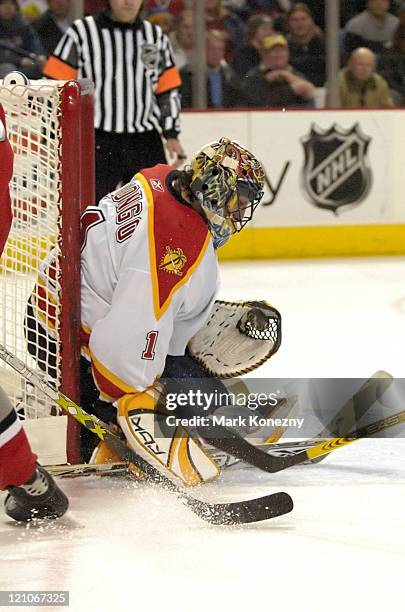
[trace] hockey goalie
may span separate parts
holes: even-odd
[[[227,392],[221,379],[248,372],[261,364],[278,350],[281,339],[279,312],[265,302],[233,303],[215,301],[219,285],[217,250],[250,221],[263,195],[264,173],[260,162],[241,145],[224,137],[196,152],[189,169],[179,171],[165,164],[140,171],[130,182],[104,197],[97,207],[88,207],[82,217],[81,296],[82,365],[81,370],[83,408],[103,420],[116,422],[131,448],[167,476],[191,485],[211,480],[219,474],[219,468],[202,442],[204,431],[193,432],[185,426],[163,427],[167,412],[164,399],[168,388],[173,392],[202,388],[206,391]],[[34,292],[30,299],[27,316],[29,350],[39,363],[45,358],[37,336],[48,337],[51,351],[53,321],[44,322],[39,316],[39,305]],[[117,460],[106,443],[100,443],[93,453],[92,461]],[[89,432],[83,430],[83,459],[88,460],[94,443]],[[191,407],[184,406],[184,412],[190,414]]]

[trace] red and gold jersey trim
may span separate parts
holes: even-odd
[[[91,351],[89,351],[91,358],[93,375],[98,387],[102,393],[110,399],[115,400],[119,398],[124,394],[136,394],[142,392],[137,389],[129,385],[112,372],[97,359]]]
[[[169,307],[175,292],[188,281],[201,262],[205,253],[211,237],[207,226],[197,213],[181,204],[168,192],[164,193],[156,192],[154,198],[148,181],[154,178],[148,178],[162,173],[162,168],[165,168],[167,175],[167,168],[157,166],[136,175],[144,190],[148,207],[148,237],[154,311],[156,320],[160,319]],[[180,212],[184,217],[180,225],[173,224],[173,228],[168,226],[167,219],[171,212],[172,206],[178,209],[172,213],[178,216]]]
[[[138,394],[140,391],[128,384],[112,372],[95,357],[89,347],[89,343],[91,331],[85,324],[81,323],[81,349],[87,359],[91,361],[92,371],[94,380],[98,389],[102,395],[110,401],[114,401],[126,394]]]
[[[91,330],[83,323],[81,323],[80,334],[80,338],[81,350],[87,360],[91,361],[91,357],[89,347],[89,343],[91,332]]]

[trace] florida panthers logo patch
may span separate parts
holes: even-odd
[[[175,274],[178,276],[182,276],[183,273],[182,270],[187,261],[187,258],[181,248],[177,248],[173,249],[167,245],[165,253],[162,258],[159,267],[160,270],[167,272],[171,274]]]

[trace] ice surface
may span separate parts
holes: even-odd
[[[193,492],[204,500],[229,501],[285,490],[293,496],[295,507],[291,514],[265,523],[236,528],[207,526],[168,493],[126,479],[93,477],[60,480],[70,499],[71,509],[63,519],[26,528],[6,519],[0,508],[0,589],[57,589],[70,591],[70,609],[76,612],[128,610],[138,612],[225,612],[286,611],[405,612],[403,577],[405,557],[405,439],[362,440],[339,451],[318,465],[300,466],[272,476],[250,469],[228,471],[216,482]],[[223,264],[223,299],[266,299],[274,304],[283,314],[283,343],[279,353],[256,374],[262,376],[338,376],[367,377],[380,368],[404,377],[405,348],[405,259],[399,258],[349,260]]]

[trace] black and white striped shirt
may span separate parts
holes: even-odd
[[[45,76],[58,79],[83,78],[90,78],[95,86],[95,127],[106,132],[123,133],[147,132],[160,127],[166,137],[176,137],[180,130],[179,115],[181,106],[179,88],[181,83],[178,71],[173,62],[171,43],[160,27],[153,25],[147,21],[138,20],[133,24],[115,22],[110,19],[107,13],[103,12],[97,15],[74,21],[57,46],[44,69]]]

